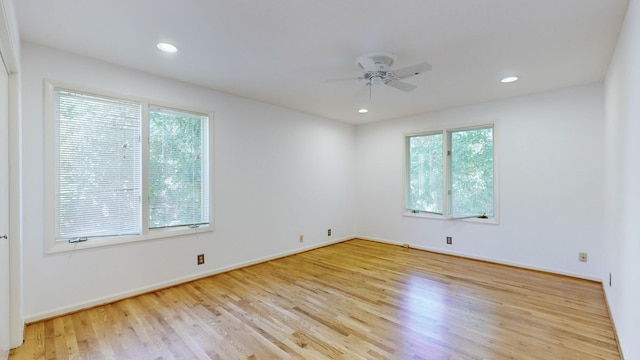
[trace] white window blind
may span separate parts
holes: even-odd
[[[209,223],[208,184],[207,168],[208,160],[208,154],[206,138],[208,120],[207,116],[152,106],[149,109],[149,228],[161,228],[181,226],[196,226]]]
[[[55,147],[55,164],[56,174],[55,197],[55,240],[68,240],[78,237],[89,237],[140,234],[141,230],[141,108],[140,104],[90,95],[58,88],[54,89],[56,142]]]

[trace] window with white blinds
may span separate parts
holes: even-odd
[[[49,99],[52,125],[53,162],[52,179],[54,221],[51,226],[56,243],[77,243],[99,239],[124,238],[132,241],[178,234],[172,229],[193,231],[210,224],[211,185],[210,180],[210,118],[206,115],[121,99],[50,86]]]
[[[56,171],[57,175],[55,203],[56,224],[55,237],[60,240],[85,237],[112,236],[141,233],[141,105],[114,99],[102,98],[56,88],[55,92],[56,150]]]

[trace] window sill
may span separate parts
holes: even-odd
[[[124,244],[129,244],[143,241],[173,237],[189,235],[213,231],[213,225],[203,225],[195,229],[183,227],[149,230],[148,234],[138,235],[132,235],[97,238],[91,239],[87,241],[71,243],[60,241],[50,241],[45,250],[45,254],[52,254],[94,248],[117,245]]]
[[[406,217],[422,218],[429,219],[443,220],[454,221],[459,221],[471,223],[488,224],[498,225],[499,223],[497,217],[481,218],[476,217],[468,218],[457,218],[438,214],[422,212],[415,213],[410,211],[404,211],[402,215]]]

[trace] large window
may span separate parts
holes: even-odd
[[[52,210],[50,225],[53,240],[47,248],[51,251],[63,251],[69,248],[66,244],[89,246],[162,237],[211,229],[211,149],[209,145],[212,127],[209,115],[154,105],[149,103],[87,93],[47,84],[47,147],[51,162],[48,183],[52,194],[48,195]]]
[[[138,234],[141,230],[141,148],[140,144],[141,128],[141,108],[139,104],[55,89],[55,161],[56,167],[55,194],[56,240],[66,240],[76,238]]]
[[[483,126],[470,128],[446,130],[435,132],[406,135],[407,176],[406,187],[406,213],[411,214],[423,214],[439,216],[447,218],[472,218],[487,219],[495,217],[495,198],[494,133],[493,126]]]

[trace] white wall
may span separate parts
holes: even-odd
[[[627,12],[615,52],[608,71],[606,83],[606,182],[606,226],[603,244],[606,256],[603,268],[605,291],[624,355],[626,359],[640,359],[640,282],[637,278],[640,274],[640,198],[640,67],[640,0],[631,0]],[[607,281],[610,273],[612,280],[610,287]]]
[[[608,196],[607,207],[620,221],[620,226],[604,226],[604,88],[597,84],[448,110],[434,113],[354,127],[293,111],[149,75],[32,44],[22,44],[24,219],[24,311],[28,322],[200,275],[358,235],[388,242],[409,243],[417,247],[600,280],[605,273],[614,272],[614,286],[606,291],[621,335],[630,338],[639,319],[625,317],[640,291],[630,277],[639,270],[631,264],[631,256],[640,255],[632,240],[640,237],[631,220],[639,215],[638,201],[624,202],[621,189]],[[43,82],[45,78],[120,94],[141,97],[215,112],[215,198],[216,231],[211,233],[49,255],[44,254],[44,197],[44,131]],[[497,139],[500,223],[496,225],[403,217],[404,149],[403,133],[480,123],[495,123]],[[606,163],[615,175],[607,179],[607,188],[624,183],[639,183],[637,147],[625,138],[638,133],[638,108],[630,110],[633,94],[637,98],[638,73],[630,64],[637,63],[638,47],[633,62],[628,59],[632,39],[627,39],[612,66],[607,87],[608,106],[607,119],[607,153],[623,154],[636,151],[626,159]],[[603,259],[603,235],[612,245],[623,232],[625,240]],[[206,265],[195,266],[195,255],[206,253]],[[589,252],[589,263],[578,263],[578,252]],[[635,71],[635,85],[622,76]],[[444,236],[453,236],[454,245],[445,245]],[[305,244],[298,244],[299,234],[305,234]],[[623,166],[637,178],[619,171]],[[334,230],[331,238],[326,237],[327,228]]]
[[[207,273],[353,236],[355,232],[354,199],[355,130],[352,126],[233,96],[153,76],[31,44],[23,44],[22,52],[24,163],[24,311],[28,322]],[[43,141],[44,137],[43,84],[45,78],[118,94],[128,95],[215,112],[215,232],[196,235],[49,255],[44,255],[44,218],[51,215],[44,212],[44,184]],[[195,266],[198,253],[206,253],[206,265]],[[300,233],[306,235],[303,245],[298,242]],[[332,228],[332,237],[327,236],[327,228]]]
[[[603,219],[604,109],[602,83],[531,96],[515,98],[402,119],[359,126],[357,130],[357,233],[364,237],[390,242],[408,243],[416,247],[593,279],[601,281]],[[404,133],[483,123],[495,123],[498,164],[500,223],[496,225],[472,223],[460,221],[405,217],[401,215],[404,204]],[[578,262],[578,252],[588,252],[588,263]],[[445,245],[445,236],[453,236],[453,245]]]

